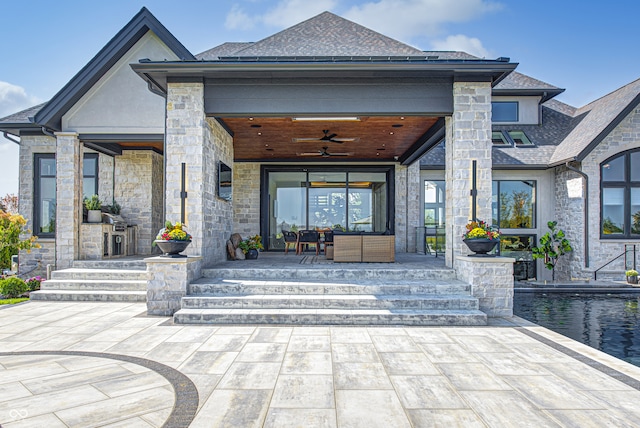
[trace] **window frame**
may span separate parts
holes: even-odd
[[[518,123],[519,121],[519,101],[491,101],[492,107],[491,123]],[[515,105],[515,120],[508,119],[506,120],[501,120],[495,119],[493,114],[494,108],[493,108],[495,104],[511,104]]]
[[[538,194],[537,190],[538,186],[538,180],[522,179],[494,179],[492,182],[492,190],[495,183],[496,184],[498,209],[497,212],[497,224],[492,225],[501,229],[505,229],[517,231],[537,229],[537,223],[538,219],[537,210],[537,202]],[[524,182],[532,182],[534,191],[532,203],[532,225],[529,227],[500,227],[501,220],[500,203],[500,182]],[[513,235],[516,233],[509,233],[509,235]],[[491,222],[493,223],[493,217]],[[523,235],[522,233],[517,235]]]
[[[95,194],[99,194],[99,155],[96,153],[85,153],[83,156],[83,165],[84,167],[84,161],[88,159],[95,159],[95,176],[86,174],[83,167],[83,174],[82,178],[83,186],[82,193],[83,191],[83,198],[85,197],[84,192],[84,179],[89,178],[94,178],[95,187]]]
[[[40,162],[43,159],[56,159],[55,153],[36,153],[34,156],[34,168],[33,183],[34,187],[33,208],[33,235],[42,238],[55,238],[56,232],[44,232],[39,232],[41,221],[40,217],[41,207],[41,179],[43,176],[41,173]],[[57,178],[57,167],[54,175],[47,175],[43,178]],[[57,193],[56,195],[56,206],[57,204]],[[57,185],[56,187],[56,194],[57,192]]]
[[[628,239],[640,240],[640,234],[631,234],[631,188],[640,188],[640,180],[635,181],[631,180],[631,173],[632,169],[631,160],[632,154],[640,152],[640,149],[632,149],[615,154],[603,161],[599,164],[600,182],[600,214],[599,223],[600,239],[607,240],[630,240]],[[623,217],[624,221],[622,234],[605,234],[603,228],[604,198],[604,188],[614,188],[623,189]],[[623,156],[623,161],[625,169],[624,174],[624,180],[620,181],[605,181],[603,178],[603,169],[605,165]]]

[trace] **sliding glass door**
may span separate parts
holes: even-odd
[[[373,168],[369,167],[363,168],[353,167],[319,168],[315,167],[301,168],[263,166],[262,177],[262,217],[261,222],[267,249],[276,250],[284,248],[283,231],[296,231],[306,229],[340,229],[344,231],[377,232],[393,231],[393,167]]]

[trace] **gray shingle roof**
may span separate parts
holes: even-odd
[[[511,90],[515,89],[520,90],[528,89],[543,90],[556,90],[564,91],[562,89],[539,80],[515,71],[513,71],[494,87],[494,90]]]
[[[197,60],[211,61],[215,61],[219,60],[219,57],[236,56],[236,53],[241,50],[246,48],[255,42],[227,42],[196,55]]]
[[[628,114],[628,110],[637,106],[640,101],[640,78],[601,98],[576,110],[574,115],[576,123],[571,131],[554,153],[550,161],[552,165],[558,164],[575,159],[580,160],[610,132],[610,128],[614,126]]]
[[[47,103],[45,102],[21,111],[10,115],[0,119],[0,126],[3,124],[30,124],[31,122],[28,117],[32,117]]]
[[[228,56],[247,57],[288,56],[425,56],[424,52],[418,49],[388,37],[329,12],[325,12],[250,45]]]

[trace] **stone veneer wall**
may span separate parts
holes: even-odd
[[[395,172],[395,249],[397,253],[416,252],[416,227],[420,225],[420,173],[419,162],[417,162],[408,167],[400,165],[396,165]]]
[[[123,151],[123,154],[115,159],[115,200],[122,206],[121,215],[128,223],[137,225],[137,253],[142,255],[151,254],[153,241],[158,231],[162,226],[162,222],[158,220],[162,217],[161,206],[163,195],[163,182],[161,178],[162,156],[152,151]],[[99,191],[102,197],[102,190]]]
[[[582,161],[581,170],[589,176],[589,193],[588,197],[589,209],[588,231],[589,235],[589,268],[585,268],[583,246],[576,252],[571,259],[568,267],[563,268],[573,276],[586,277],[592,276],[592,271],[600,267],[624,251],[624,244],[633,244],[640,245],[640,240],[609,240],[600,238],[600,226],[601,222],[600,213],[600,164],[609,158],[627,150],[640,148],[640,107],[636,107],[631,113],[616,126],[608,136]],[[568,223],[573,222],[580,227],[584,224],[583,212],[580,208],[583,204],[561,201],[567,196],[564,192],[564,184],[568,175],[573,178],[580,177],[575,172],[566,173],[561,168],[556,176],[557,189],[556,194],[558,207],[557,214],[559,224],[569,227]],[[622,258],[605,269],[618,272],[611,277],[620,280],[624,279],[624,268]],[[574,242],[582,245],[583,238],[581,232],[569,237]],[[606,276],[599,274],[598,279]]]
[[[173,222],[180,220],[181,163],[186,163],[187,173],[187,193],[185,221],[193,238],[193,242],[186,251],[187,254],[202,256],[204,267],[226,260],[226,241],[232,232],[233,218],[232,203],[218,198],[216,194],[218,160],[233,167],[233,149],[232,138],[215,119],[206,119],[204,111],[204,85],[201,81],[189,83],[169,83],[167,98],[167,117],[165,150],[166,164],[165,218]]]
[[[79,243],[80,225],[82,221],[82,174],[78,172],[82,170],[82,158],[83,150],[77,134],[73,132],[58,132],[56,146],[56,269],[63,269],[71,267],[74,260],[79,256]]]
[[[560,281],[568,281],[574,278],[586,279],[591,276],[584,273],[584,198],[584,179],[577,173],[562,166],[555,169],[555,196],[556,204],[555,219],[558,223],[557,228],[563,230],[572,246],[573,251],[559,258],[555,269],[555,280]],[[538,239],[549,231],[548,226],[544,224]],[[598,217],[597,210],[594,214]]]
[[[446,138],[445,152],[446,162],[445,170],[446,188],[446,245],[445,262],[447,266],[454,266],[455,256],[470,253],[460,238],[465,233],[465,227],[472,218],[472,212],[470,192],[472,188],[472,161],[477,159],[477,186],[476,213],[479,220],[491,221],[492,181],[491,104],[491,85],[487,82],[453,82],[454,112],[452,117],[447,117],[445,126]]]
[[[238,233],[244,238],[260,233],[260,163],[235,163],[233,171],[233,232]]]
[[[513,265],[516,259],[505,257],[473,257],[457,256],[456,263],[459,279],[471,284],[471,295],[479,300],[479,309],[486,313],[488,317],[511,317],[513,313],[513,298],[514,292]]]
[[[98,154],[98,193],[101,200],[105,205],[111,205],[114,199],[114,168],[115,158],[104,154]],[[93,151],[85,149],[85,153],[96,153]],[[122,205],[121,201],[115,200]]]
[[[20,138],[19,157],[19,189],[18,193],[19,201],[19,212],[27,221],[27,229],[34,231],[33,214],[34,180],[34,154],[41,153],[55,153],[56,149],[56,139],[48,136],[24,136]],[[40,238],[37,242],[41,245],[41,249],[34,249],[29,253],[22,251],[19,254],[19,271],[22,273],[30,272],[34,275],[40,274],[44,276],[48,264],[55,265],[55,239],[50,238],[44,239]]]

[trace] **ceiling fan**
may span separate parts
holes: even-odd
[[[336,143],[341,144],[345,142],[354,142],[359,140],[359,137],[341,138],[337,138],[337,133],[330,133],[330,130],[323,130],[324,136],[319,138],[293,138],[293,142],[309,142],[324,141]]]
[[[329,148],[325,146],[320,150],[315,151],[311,152],[307,152],[297,153],[298,156],[319,156],[323,157],[342,156],[350,156],[354,153],[347,153],[349,152],[341,153],[330,153],[326,150]]]

